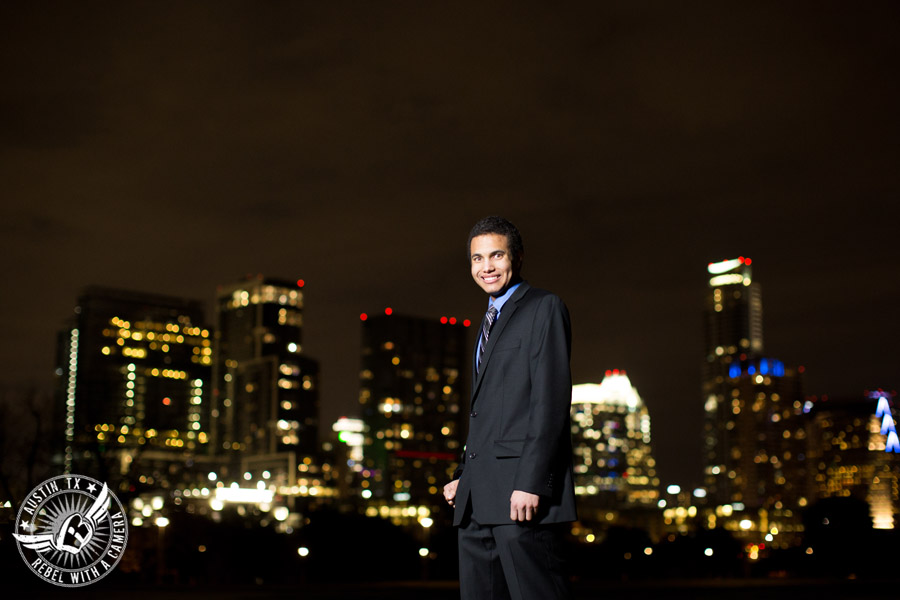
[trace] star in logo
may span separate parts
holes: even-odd
[[[96,485],[93,483],[91,483],[88,487],[88,491],[92,493],[97,489]]]
[[[28,521],[23,521],[20,525],[20,527],[24,530],[29,533],[34,533],[35,529],[36,531],[36,526]]]

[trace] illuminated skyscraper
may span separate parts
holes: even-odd
[[[572,405],[572,427],[575,481],[575,491],[579,499],[579,510],[584,519],[584,511],[593,508],[603,509],[632,507],[638,505],[655,506],[659,498],[658,481],[651,445],[650,414],[638,393],[624,371],[608,371],[601,384],[582,384],[573,386]]]
[[[428,319],[397,315],[387,308],[384,315],[362,316],[362,349],[359,398],[366,427],[363,451],[364,496],[370,499],[371,507],[387,517],[400,507],[422,507],[430,511],[441,505],[439,488],[451,478],[461,450],[462,404],[468,389],[466,384],[471,366],[467,334],[468,321],[461,323],[454,318]]]
[[[715,372],[718,363],[731,364],[725,358],[715,359],[721,357],[733,357],[748,353],[759,354],[763,352],[763,315],[761,289],[758,283],[752,280],[752,261],[748,258],[741,258],[710,264],[708,268],[710,293],[707,297],[705,318],[706,334],[707,361]]]
[[[208,441],[210,370],[212,360],[211,335],[205,323],[202,305],[199,301],[94,286],[86,288],[78,299],[75,315],[60,336],[60,363],[58,368],[60,401],[65,420],[63,461],[65,470],[98,473],[113,480],[139,479],[142,484],[155,485],[172,478],[169,467],[205,450]]]
[[[771,529],[792,534],[799,526],[799,510],[808,502],[806,418],[799,374],[779,361],[763,356],[762,304],[759,286],[752,280],[751,259],[739,258],[709,265],[709,290],[705,310],[706,348],[702,386],[705,414],[704,440],[705,478],[710,503],[733,508],[733,519],[726,526],[742,521],[754,524],[748,534],[763,539]]]
[[[214,429],[212,443],[217,453],[234,453],[245,471],[269,471],[277,484],[294,485],[297,471],[311,464],[319,449],[318,438],[319,399],[318,394],[318,363],[302,354],[303,281],[292,282],[266,278],[260,276],[219,288],[217,296],[217,321],[213,408]]]
[[[857,397],[832,398],[828,397],[810,399],[810,459],[817,469],[813,473],[816,498],[853,497],[868,503],[873,524],[876,529],[894,529],[900,512],[900,448],[894,415],[893,394],[881,391]]]

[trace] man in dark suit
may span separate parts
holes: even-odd
[[[489,307],[475,346],[468,440],[453,480],[444,487],[444,498],[455,508],[454,525],[459,526],[460,587],[463,600],[531,598],[545,600],[570,597],[561,554],[562,524],[576,520],[570,431],[571,379],[569,363],[571,338],[568,311],[558,296],[531,286],[520,278],[524,252],[521,236],[513,224],[500,217],[486,217],[474,226],[469,237],[469,257],[472,276],[479,287],[489,295]]]

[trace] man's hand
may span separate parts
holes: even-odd
[[[540,496],[519,490],[514,490],[510,499],[510,518],[515,521],[531,521],[537,512]]]
[[[457,479],[445,485],[443,489],[443,493],[444,497],[448,503],[451,507],[455,507],[455,499],[459,480]]]

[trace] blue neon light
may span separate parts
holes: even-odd
[[[896,431],[891,431],[887,436],[885,452],[900,453],[900,437],[899,439]]]
[[[880,433],[887,436],[885,450],[887,452],[900,453],[900,440],[898,437],[892,412],[886,395],[879,395],[876,410],[876,417],[882,417],[882,424]]]
[[[892,416],[888,413],[883,416],[882,425],[880,433],[883,435],[888,434],[888,432],[893,431],[895,432],[894,423]]]
[[[750,375],[754,375],[758,373],[762,375],[769,375],[777,377],[781,377],[785,376],[785,367],[783,362],[775,359],[770,359],[764,358],[759,360],[758,366],[751,364],[746,367],[746,374]],[[739,378],[743,372],[740,363],[734,363],[729,366],[728,375],[731,378]]]

